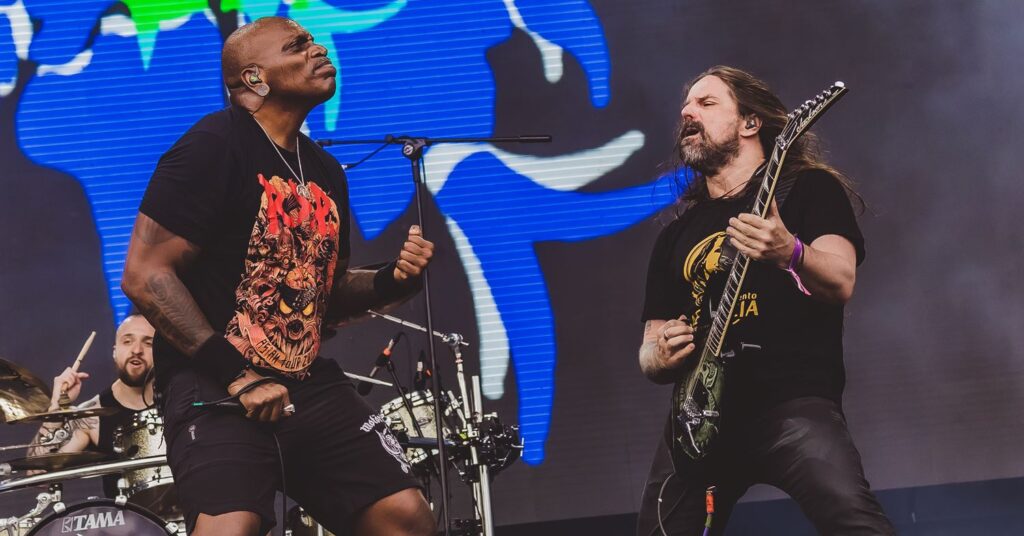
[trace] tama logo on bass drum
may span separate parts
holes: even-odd
[[[125,525],[124,511],[119,511],[115,512],[105,512],[83,515],[69,517],[62,520],[61,533],[67,533],[87,531],[95,529],[121,526]]]

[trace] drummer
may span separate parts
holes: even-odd
[[[86,418],[70,421],[71,437],[60,445],[31,447],[28,452],[29,457],[56,452],[69,452],[96,451],[113,456],[114,431],[120,426],[130,424],[135,413],[153,405],[153,367],[152,344],[154,333],[154,327],[140,314],[134,314],[127,317],[118,327],[112,353],[118,377],[109,387],[94,397],[76,406],[80,409],[98,406],[119,408],[119,412],[110,416]],[[84,379],[90,378],[88,373],[74,372],[70,367],[54,379],[54,386],[49,411],[58,410],[62,389],[73,403],[80,396]],[[54,432],[60,429],[61,423],[44,422],[33,443],[47,443]],[[109,497],[116,497],[118,475],[109,475],[103,478],[104,493]]]

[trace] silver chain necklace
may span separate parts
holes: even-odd
[[[301,160],[301,151],[299,141],[299,136],[296,136],[296,154],[299,171],[298,175],[284,157],[277,145],[267,131],[257,119],[252,115],[254,120],[264,133],[271,145],[280,158],[295,178],[297,178],[300,184],[297,188],[299,194],[308,199],[311,198],[310,192],[304,177]]]

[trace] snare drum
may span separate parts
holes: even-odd
[[[165,465],[123,472],[126,489],[125,493],[131,502],[149,509],[165,518],[172,518],[181,516],[170,468]],[[130,459],[161,455],[166,454],[166,447],[162,417],[154,407],[136,413],[129,425],[118,427],[114,435],[114,451],[123,457]]]
[[[415,391],[408,394],[409,403],[412,407],[413,416],[410,415],[402,398],[396,398],[382,406],[381,413],[387,420],[388,426],[396,435],[414,438],[421,437],[436,439],[437,435],[437,427],[434,421],[433,408],[433,395],[428,391]],[[406,456],[410,464],[420,469],[425,468],[422,464],[428,460],[429,456],[424,449],[416,448],[406,448]],[[446,423],[442,426],[445,438],[451,437],[451,426]],[[451,409],[447,404],[442,404],[445,420],[451,415]],[[412,421],[414,415],[422,436],[418,432]]]
[[[119,505],[112,499],[96,499],[70,506],[66,510],[51,515],[45,518],[29,532],[27,536],[66,536],[76,534],[84,536],[166,536],[177,534],[181,528],[174,522],[165,522],[148,510],[130,503]]]

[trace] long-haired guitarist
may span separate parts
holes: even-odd
[[[753,483],[771,484],[793,497],[821,534],[891,534],[895,533],[864,477],[861,460],[848,431],[840,403],[845,381],[842,340],[844,304],[852,297],[857,267],[864,257],[864,247],[851,198],[861,203],[844,175],[823,162],[812,134],[803,135],[789,148],[775,193],[781,204],[772,203],[762,218],[749,213],[761,182],[760,170],[787,120],[787,110],[764,82],[739,69],[718,65],[699,75],[687,86],[677,137],[679,162],[695,173],[680,200],[681,214],[661,231],[650,260],[642,319],[646,322],[639,358],[642,371],[655,384],[680,382],[690,363],[700,356],[702,338],[729,271],[728,259],[738,251],[753,260],[729,321],[720,432],[704,458],[683,455],[673,443],[680,425],[673,413],[658,447],[642,500],[637,534],[699,535],[705,524],[705,489],[716,485],[715,513],[711,534],[722,534],[733,506]]]

